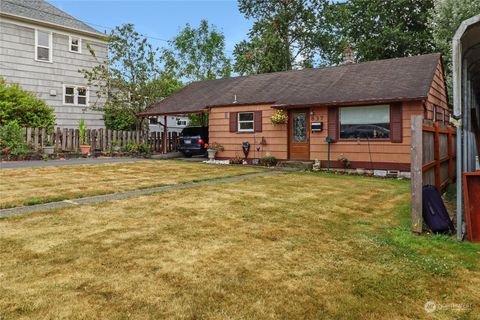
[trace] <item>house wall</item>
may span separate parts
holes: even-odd
[[[410,120],[412,115],[422,115],[423,111],[423,105],[421,101],[402,102],[402,143],[393,143],[388,140],[372,140],[368,141],[362,140],[339,140],[331,145],[331,158],[334,166],[340,165],[335,160],[341,157],[347,157],[352,163],[353,168],[359,167],[367,169],[371,169],[371,163],[376,164],[372,167],[376,169],[397,170],[408,171],[410,163],[410,147],[411,139]],[[313,108],[313,121],[323,121],[324,131],[317,133],[311,133],[310,156],[311,160],[319,159],[324,163],[328,158],[328,144],[324,141],[328,134],[328,107]]]
[[[6,18],[0,18],[0,76],[6,79],[7,83],[17,83],[24,89],[31,92],[54,108],[57,126],[64,127],[78,127],[79,119],[83,118],[90,129],[104,127],[101,111],[93,111],[90,107],[63,105],[63,85],[86,85],[87,83],[83,76],[78,70],[83,69],[90,69],[98,63],[92,56],[87,48],[87,43],[93,48],[99,61],[105,61],[107,53],[107,44],[97,39],[77,35],[73,33],[70,35],[82,38],[82,48],[81,53],[69,52],[69,36],[66,32],[40,27],[39,29],[53,32],[52,39],[53,45],[52,62],[35,61],[35,24],[20,23]],[[98,99],[95,88],[89,87],[89,94],[90,106],[103,107],[104,99]],[[51,90],[55,91],[57,95],[50,95]]]
[[[430,120],[444,121],[449,122],[450,112],[448,104],[447,90],[445,84],[443,65],[439,62],[437,66],[434,78],[430,89],[428,95],[424,108],[424,118]],[[436,112],[436,115],[433,113]]]
[[[217,153],[219,158],[233,158],[238,155],[243,158],[242,142],[247,141],[251,144],[249,158],[258,158],[264,156],[267,152],[279,159],[287,159],[287,125],[273,126],[270,122],[270,118],[274,111],[270,105],[250,105],[246,106],[232,106],[211,108],[209,115],[209,143],[218,142],[224,146],[225,151]],[[250,133],[231,133],[229,127],[229,122],[230,112],[248,112],[251,111],[262,111],[262,132]],[[267,145],[259,145],[263,137]],[[261,148],[259,152],[256,151],[257,146]]]

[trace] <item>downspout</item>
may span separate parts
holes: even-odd
[[[458,122],[456,129],[456,209],[456,228],[457,240],[462,241],[463,239],[463,198],[462,175],[463,171],[462,168],[463,158],[462,137],[463,133],[462,118],[462,77],[463,73],[462,72],[462,51],[461,36],[464,34],[457,32],[452,40],[453,80],[454,117]]]

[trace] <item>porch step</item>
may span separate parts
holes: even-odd
[[[287,168],[291,168],[299,170],[311,170],[313,166],[313,161],[281,161],[276,165],[279,167]]]

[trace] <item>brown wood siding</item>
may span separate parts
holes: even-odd
[[[400,143],[393,143],[389,140],[366,141],[364,140],[339,140],[331,145],[331,159],[335,160],[341,157],[347,157],[350,161],[358,163],[399,163],[404,169],[410,162],[410,141],[411,136],[410,127],[410,120],[412,114],[422,115],[423,109],[421,101],[402,102],[402,118],[401,122],[402,140]],[[327,129],[322,132],[316,133],[311,133],[310,160],[318,159],[324,161],[328,158],[327,149],[327,145],[324,140],[330,134]],[[328,122],[329,116],[328,108],[324,107],[312,108],[313,114],[312,121],[324,121],[324,128],[331,128]]]
[[[424,118],[429,120],[433,120],[435,115],[437,121],[449,121],[450,111],[448,105],[447,88],[446,90],[443,67],[439,60],[432,83],[431,87],[428,94],[427,100],[424,107]]]
[[[268,153],[279,159],[287,159],[287,147],[288,143],[287,136],[287,124],[273,126],[269,120],[274,111],[270,105],[245,105],[242,106],[215,107],[210,109],[209,118],[209,139],[210,143],[217,142],[223,145],[225,149],[223,152],[218,152],[218,157],[229,159],[233,158],[237,155],[243,157],[242,147],[241,146],[242,142],[247,141],[251,144],[249,158],[258,158]],[[237,123],[236,114],[239,112],[256,112],[257,131],[258,130],[259,116],[261,113],[261,132],[249,133],[230,131],[232,121],[231,114],[235,117],[235,123]],[[262,138],[266,141],[266,145],[260,145]],[[259,147],[260,151],[255,151]]]

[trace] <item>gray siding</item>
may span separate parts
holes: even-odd
[[[103,107],[104,101],[97,98],[95,87],[89,87],[89,108],[63,104],[63,85],[69,85],[85,86],[87,82],[79,71],[81,69],[90,69],[97,64],[87,48],[87,43],[93,48],[99,61],[105,61],[107,53],[107,47],[105,42],[88,40],[82,37],[82,53],[69,52],[69,38],[64,31],[57,33],[53,31],[52,40],[53,44],[52,63],[35,60],[35,24],[30,27],[15,24],[9,20],[0,20],[0,76],[6,79],[8,83],[17,83],[27,90],[32,92],[38,97],[54,108],[55,112],[57,125],[63,127],[78,127],[78,123],[81,118],[85,119],[88,128],[97,128],[104,127],[101,111],[95,111],[92,107],[99,108]],[[49,95],[52,90],[56,91],[56,95]]]

